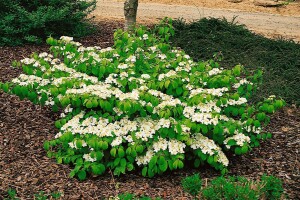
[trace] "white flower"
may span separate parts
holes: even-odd
[[[143,74],[142,73],[141,78],[147,79],[150,79],[150,75],[148,74]]]
[[[90,154],[85,154],[84,153],[83,158],[85,161],[94,162],[96,161],[96,158],[92,158]]]
[[[159,141],[153,143],[153,151],[156,152],[160,151],[161,150],[166,150],[168,147],[168,141],[162,138],[159,138]]]
[[[121,69],[127,69],[128,67],[128,65],[126,64],[122,64],[122,63],[118,65],[118,68]]]
[[[136,56],[132,55],[130,57],[126,59],[126,62],[130,62],[135,63],[136,61]]]
[[[149,38],[147,34],[144,34],[143,36],[143,40],[147,40]]]
[[[136,161],[138,165],[147,165],[150,161],[151,159],[154,155],[154,153],[152,149],[151,149],[147,151],[145,156],[142,156],[136,157]]]
[[[63,36],[61,36],[60,39],[61,40],[67,43],[71,43],[69,42],[73,41],[73,37]]]
[[[227,145],[230,139],[231,140],[235,140],[237,145],[242,146],[246,143],[250,143],[250,138],[247,136],[241,133],[237,133],[239,134],[235,134],[234,136],[226,138],[226,140],[224,140],[224,144]]]
[[[158,57],[163,60],[167,58],[168,57],[164,54],[159,54]]]
[[[111,146],[114,146],[112,147],[120,145],[122,142],[122,137],[117,137],[112,141]]]
[[[169,140],[168,147],[169,151],[171,155],[176,155],[180,153],[184,153],[184,149],[186,146],[183,142],[176,140],[171,140],[170,142]]]
[[[221,70],[217,68],[214,68],[208,72],[209,76],[216,75],[222,73],[222,70]]]

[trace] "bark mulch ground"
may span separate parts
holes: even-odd
[[[48,108],[33,104],[26,100],[21,100],[17,97],[0,92],[0,199],[7,197],[8,187],[17,190],[17,196],[22,199],[33,199],[35,193],[43,191],[47,194],[58,191],[63,193],[62,199],[101,199],[121,193],[129,192],[139,195],[147,195],[153,197],[161,197],[165,199],[192,199],[183,192],[180,186],[180,182],[183,177],[196,173],[200,173],[201,177],[208,180],[219,175],[219,173],[210,168],[192,169],[186,169],[170,173],[150,179],[142,177],[138,172],[117,177],[113,177],[110,173],[100,177],[92,178],[82,182],[67,177],[71,169],[68,165],[57,165],[54,159],[47,158],[46,153],[43,149],[43,141],[52,139],[57,131],[54,126],[54,121],[58,118],[58,114],[53,112]],[[267,128],[275,136],[247,155],[230,158],[231,162],[229,167],[230,175],[243,175],[249,178],[258,179],[264,173],[279,177],[283,180],[285,191],[291,199],[299,199],[300,195],[299,151],[300,143],[300,108],[288,107],[272,116],[271,125]],[[5,82],[19,75],[22,70],[10,67],[11,62],[28,56],[33,52],[47,51],[49,47],[45,46],[0,47],[0,81]],[[112,45],[112,34],[114,29],[122,25],[118,22],[110,22],[108,23],[100,23],[101,31],[94,35],[80,40],[85,46],[97,46],[106,47]]]

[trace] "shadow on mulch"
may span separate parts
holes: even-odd
[[[63,193],[63,199],[101,199],[121,193],[129,192],[139,195],[145,195],[167,199],[190,199],[192,198],[183,192],[180,186],[181,179],[196,172],[200,174],[203,179],[210,179],[220,174],[210,168],[194,169],[186,169],[150,179],[142,177],[139,173],[129,174],[119,177],[113,177],[108,173],[104,176],[93,178],[80,182],[76,179],[72,179],[67,176],[71,170],[69,166],[56,164],[54,159],[47,158],[46,153],[43,149],[43,141],[52,139],[57,131],[54,126],[54,121],[58,118],[58,114],[53,112],[48,108],[35,105],[25,99],[21,101],[18,97],[0,92],[0,200],[6,197],[8,188],[15,188],[20,199],[33,199],[33,195],[43,190],[46,194],[59,191]],[[284,109],[273,116],[268,131],[273,132],[274,138],[263,143],[260,147],[255,149],[248,155],[230,158],[231,162],[229,167],[230,175],[243,175],[249,178],[258,179],[263,173],[280,177],[283,181],[286,192],[291,199],[297,199],[300,195],[299,175],[300,119],[300,108],[289,108]],[[4,82],[16,77],[21,73],[20,69],[10,67],[10,63],[14,60],[18,60],[28,56],[33,52],[47,51],[48,46],[0,47],[0,81]],[[106,47],[112,45],[112,34],[114,29],[122,25],[118,22],[100,22],[101,31],[90,37],[79,40],[86,46],[97,46]]]

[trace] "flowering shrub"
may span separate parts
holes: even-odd
[[[255,105],[249,104],[248,100],[256,89],[262,75],[261,71],[249,73],[240,64],[230,69],[224,69],[212,60],[205,62],[195,62],[181,50],[171,47],[168,43],[169,37],[174,34],[172,26],[164,21],[151,32],[142,26],[131,33],[119,30],[114,33],[114,48],[84,47],[65,35],[58,40],[51,38],[47,40],[52,54],[45,53],[33,54],[31,58],[26,58],[14,64],[22,67],[25,73],[7,83],[0,84],[3,90],[17,95],[21,98],[29,98],[32,102],[51,106],[55,112],[62,108],[61,119],[54,123],[59,130],[54,139],[45,143],[44,147],[48,152],[48,156],[56,158],[58,163],[66,163],[75,166],[70,177],[77,176],[82,180],[86,178],[87,172],[93,175],[103,174],[107,168],[111,168],[116,176],[140,168],[143,176],[151,177],[169,170],[181,169],[187,161],[192,161],[196,167],[206,163],[225,174],[229,163],[225,153],[231,151],[238,155],[248,152],[251,148],[259,145],[259,140],[269,138],[271,134],[265,134],[263,128],[269,121],[268,115],[283,106],[284,102],[271,97]]]

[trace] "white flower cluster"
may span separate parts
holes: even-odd
[[[242,85],[248,84],[253,85],[253,83],[244,78],[245,79],[242,79],[237,83],[233,85],[233,88],[237,89],[238,88]]]
[[[160,81],[167,77],[169,78],[177,75],[177,74],[174,70],[170,70],[169,72],[165,74],[161,74],[158,76],[158,80]]]
[[[247,99],[243,97],[242,97],[237,100],[229,99],[227,103],[229,105],[241,105],[247,103]]]
[[[228,90],[228,88],[224,87],[222,88],[218,88],[206,89],[200,88],[194,89],[190,91],[190,95],[189,99],[190,98],[199,94],[211,94],[211,95],[220,97],[223,96],[224,92],[227,92]]]
[[[33,75],[20,74],[22,75],[18,75],[20,76],[12,80],[12,83],[15,83],[21,86],[33,85],[35,83],[39,84],[39,86],[43,86],[47,85],[51,83],[50,80],[41,78]]]
[[[90,162],[94,162],[98,159],[95,158],[92,158],[90,154],[84,154],[83,157],[84,160]]]
[[[223,71],[218,68],[213,68],[212,70],[208,71],[208,75],[211,76],[219,74],[223,72]]]
[[[247,126],[242,129],[246,130],[249,134],[251,132],[258,134],[260,134],[262,130],[261,127],[249,126]]]
[[[184,153],[184,149],[186,146],[183,142],[176,140],[172,139],[174,140],[167,141],[166,139],[161,138],[160,137],[158,141],[153,143],[153,151],[157,153],[158,152],[161,150],[164,151],[164,150],[169,149],[170,154],[172,155],[176,155],[180,153]]]
[[[207,154],[211,156],[216,155],[218,156],[218,162],[222,163],[224,166],[228,166],[229,162],[226,156],[220,147],[216,145],[214,141],[206,137],[199,133],[197,134],[195,134],[191,142],[191,148],[197,150],[195,149],[199,149],[203,152],[201,153]]]
[[[242,146],[246,143],[250,143],[250,138],[242,133],[238,133],[231,137],[229,137],[224,140],[224,144],[228,146],[225,147],[229,148],[228,143],[229,140],[235,140],[237,145]]]
[[[73,42],[73,37],[65,36],[61,36],[60,39],[61,40],[67,43],[71,42],[72,40]]]
[[[197,112],[195,111],[196,107],[192,107],[186,106],[183,111],[183,115],[187,118],[191,119],[194,122],[198,122],[207,125],[212,125],[210,124],[217,125],[218,123],[218,117],[213,115],[213,114],[209,112],[210,113],[203,112]],[[200,106],[200,111],[201,111],[201,107]]]
[[[148,149],[148,151],[147,151],[145,156],[140,156],[136,157],[136,161],[137,165],[147,165],[150,161],[151,159],[154,155],[154,153],[152,149]]]

